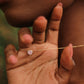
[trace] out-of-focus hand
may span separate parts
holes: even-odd
[[[5,50],[6,60],[6,65],[8,81],[9,84],[66,84],[68,83],[72,68],[73,68],[74,64],[72,57],[73,55],[73,51],[72,44],[69,44],[64,50],[61,56],[60,65],[59,69],[58,66],[58,35],[60,23],[62,16],[63,10],[62,5],[60,2],[54,9],[52,13],[52,15],[50,21],[48,25],[47,35],[46,36],[46,41],[45,38],[45,31],[47,27],[47,21],[43,16],[39,17],[34,21],[33,30],[33,35],[31,35],[29,30],[28,28],[24,28],[20,29],[19,34],[19,45],[20,49],[17,51],[13,45],[8,45]],[[31,51],[28,53],[29,50],[32,50],[32,53]]]

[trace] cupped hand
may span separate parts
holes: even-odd
[[[41,16],[37,18],[34,22],[33,29],[33,34],[32,36],[28,28],[24,28],[20,29],[19,34],[18,32],[19,40],[19,50],[17,51],[13,45],[9,45],[5,48],[6,62],[7,75],[8,79],[8,84],[67,84],[69,80],[72,69],[74,65],[74,62],[72,58],[73,54],[73,51],[72,44],[69,44],[64,50],[61,56],[60,62],[60,66],[58,69],[58,35],[60,23],[62,16],[63,10],[62,5],[60,2],[54,9],[52,13],[51,18],[49,22],[48,27],[47,26],[47,21],[45,17]],[[47,27],[47,34],[45,34],[46,29]]]

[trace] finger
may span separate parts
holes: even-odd
[[[18,60],[17,59],[17,53],[16,49],[13,45],[9,44],[11,45],[8,45],[5,49],[6,62],[8,64],[16,64]]]
[[[25,48],[29,47],[32,43],[33,42],[33,38],[32,37],[29,29],[27,28],[21,28],[18,33],[19,43],[19,47],[21,48]]]
[[[53,43],[54,44],[58,44],[58,35],[60,23],[62,16],[63,12],[62,3],[59,3],[54,9],[52,13],[50,21],[48,27],[47,40],[47,42]]]
[[[58,71],[59,75],[59,84],[67,84],[69,80],[71,73],[72,70],[75,65],[75,63],[72,58],[73,54],[73,51],[72,44],[69,44],[69,46],[65,48],[61,56],[60,64],[59,73]]]
[[[33,27],[33,31],[34,43],[38,43],[41,44],[39,43],[44,43],[45,39],[45,32],[47,25],[47,19],[46,21],[45,17],[41,16],[37,18],[34,23]]]

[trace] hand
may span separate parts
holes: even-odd
[[[60,65],[59,69],[58,66],[58,35],[60,23],[63,11],[62,5],[60,2],[54,9],[52,13],[52,15],[50,21],[48,25],[48,29],[46,38],[46,42],[45,39],[45,31],[47,27],[47,20],[43,17],[42,16],[38,18],[34,21],[33,30],[33,38],[31,35],[28,28],[22,28],[19,32],[19,45],[20,49],[17,51],[13,45],[8,45],[5,50],[6,60],[7,75],[8,79],[8,83],[11,84],[66,84],[68,83],[71,71],[74,65],[73,58],[72,60],[73,52],[72,44],[69,44],[64,50],[61,56]],[[31,50],[33,51],[31,52],[27,53]]]

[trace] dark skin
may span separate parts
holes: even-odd
[[[84,45],[84,0],[79,0],[75,1],[73,5],[65,10],[64,13],[61,26],[60,30],[59,39],[59,47],[61,46],[65,46],[70,42],[74,44],[72,45]],[[75,65],[72,75],[70,79],[70,83],[68,84],[84,84],[84,47],[80,47],[82,48],[78,48],[74,49],[74,59],[76,63],[76,67]]]
[[[65,12],[63,18],[64,18],[62,23],[64,23],[62,26],[61,30],[60,31],[59,46],[62,47],[60,46],[65,46],[70,42],[74,44],[75,45],[83,44],[83,40],[82,42],[83,38],[83,32],[84,32],[82,28],[81,30],[79,29],[84,27],[83,22],[82,18],[83,19],[84,18],[83,15],[82,16],[80,19],[78,17],[80,16],[78,15],[84,14],[83,10],[84,8],[83,9],[84,5],[83,7],[84,1],[82,0],[76,0],[73,5],[64,11]],[[74,49],[74,58],[76,62],[76,67],[74,68],[70,82],[70,84],[78,84],[76,83],[81,84],[83,84],[84,83],[83,80],[84,77],[83,70],[84,72],[83,65],[84,67],[83,63],[84,65],[83,61],[84,63],[83,58],[84,60],[83,55],[83,48],[76,48],[78,49]],[[77,22],[81,24],[73,24],[73,20],[75,22],[79,21]],[[68,37],[72,39],[68,39],[67,40],[67,36],[70,36]],[[68,31],[72,34],[66,33],[64,32],[68,32]],[[69,14],[71,14],[71,17],[68,17]],[[77,31],[80,33],[75,33],[75,31]],[[78,12],[78,9],[82,11]],[[79,59],[76,57],[80,56]],[[72,18],[72,16],[74,17],[76,18]],[[74,29],[71,28],[75,27],[74,28]],[[76,10],[77,8],[77,12]],[[76,13],[73,13],[74,12]]]
[[[60,0],[32,0],[34,1],[30,0],[17,0],[19,1],[15,0],[6,0],[8,1],[4,0],[3,1],[5,2],[1,3],[1,7],[5,14],[7,20],[11,25],[16,26],[28,26],[32,25],[34,20],[39,16],[44,16],[48,18],[48,17],[50,14],[50,13],[54,6],[55,7],[56,6],[59,1],[60,3]],[[74,1],[75,0],[61,0],[62,3],[63,1],[64,7],[67,7],[71,5]]]

